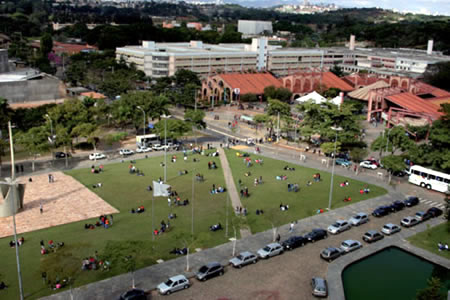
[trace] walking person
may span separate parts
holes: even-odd
[[[292,233],[294,228],[295,223],[292,221],[290,224],[289,232]]]
[[[43,214],[43,206],[41,201],[40,203],[40,207],[39,205],[40,210],[40,214]]]
[[[279,243],[281,238],[280,235],[281,234],[277,234],[276,238],[276,242]]]

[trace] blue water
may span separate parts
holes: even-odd
[[[440,278],[444,286],[442,291],[446,296],[446,292],[450,287],[450,271],[444,267],[440,266],[434,264],[400,249],[396,247],[390,247],[360,261],[353,263],[344,270],[342,276],[345,295],[347,300],[369,300],[373,299],[382,300],[412,300],[416,298],[417,291],[427,286],[427,280],[433,276]]]

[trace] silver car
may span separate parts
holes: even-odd
[[[351,228],[351,226],[349,222],[345,220],[338,220],[327,228],[328,232],[329,232],[332,234],[337,234]]]
[[[381,230],[381,232],[387,235],[390,235],[400,231],[401,230],[400,226],[390,223],[386,224],[385,224]]]
[[[327,283],[325,279],[318,277],[314,277],[311,282],[312,290],[312,295],[319,297],[326,297],[328,296],[328,292]]]
[[[271,243],[262,248],[257,251],[258,256],[261,258],[267,258],[278,255],[283,253],[284,250],[282,246],[278,243]]]
[[[362,245],[359,241],[353,240],[347,240],[343,242],[342,242],[340,247],[341,249],[344,253],[348,253],[358,249],[362,247]]]
[[[250,252],[246,251],[239,254],[239,255],[233,258],[229,261],[232,266],[235,267],[240,268],[245,265],[253,263],[253,264],[257,262],[258,259],[256,255]]]
[[[180,290],[189,288],[190,286],[189,280],[183,275],[178,275],[170,278],[166,281],[158,285],[157,288],[160,294],[167,295],[168,295],[173,292]]]
[[[366,213],[358,213],[349,219],[349,223],[353,226],[358,226],[365,223],[369,221],[369,217],[368,216]]]
[[[418,224],[419,222],[419,220],[418,219],[414,217],[409,216],[404,218],[403,218],[401,222],[401,225],[405,227],[411,227]]]

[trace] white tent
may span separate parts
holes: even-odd
[[[162,183],[162,182],[153,181],[153,196],[157,197],[160,196],[169,196],[170,192],[169,194],[170,185]]]
[[[339,106],[341,103],[341,98],[342,97],[338,96],[330,100],[327,99],[315,91],[311,92],[311,93],[301,97],[300,97],[294,100],[299,103],[303,103],[309,101],[311,101],[316,104],[321,104],[329,101],[334,104]]]

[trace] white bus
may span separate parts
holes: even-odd
[[[440,172],[429,169],[416,165],[410,167],[409,182],[413,184],[419,185],[430,190],[434,190],[445,193],[449,191],[450,181],[450,175]]]
[[[147,146],[160,143],[160,136],[156,134],[147,134],[145,135],[137,135],[136,138],[136,144],[139,146]]]

